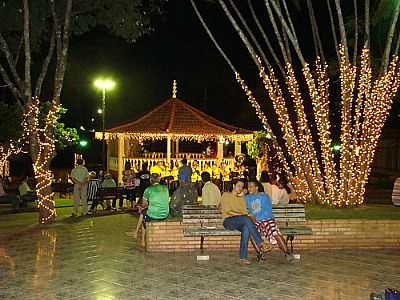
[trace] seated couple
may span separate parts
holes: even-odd
[[[136,230],[133,237],[137,237],[139,231],[142,227],[145,228],[145,223],[154,220],[159,220],[159,221],[167,219],[169,215],[169,191],[167,186],[159,183],[161,178],[159,174],[155,173],[151,175],[150,181],[151,185],[145,189],[143,196],[143,200],[140,205],[137,205],[140,215]],[[143,235],[145,230],[142,230]]]
[[[251,237],[254,247],[258,253],[266,252],[271,250],[271,246],[263,242],[260,233],[264,235],[270,244],[274,245],[277,244],[286,257],[289,262],[295,260],[288,250],[286,243],[277,226],[272,213],[272,206],[270,198],[264,193],[258,193],[258,182],[254,180],[250,180],[248,184],[248,194],[245,196],[244,189],[245,181],[240,179],[235,185],[232,192],[223,194],[221,199],[220,208],[224,219],[223,226],[229,230],[238,230],[241,232],[240,251],[240,264],[247,265],[251,263],[248,259],[248,242]]]

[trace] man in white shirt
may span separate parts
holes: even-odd
[[[83,160],[78,158],[77,162],[77,166],[71,171],[71,178],[74,184],[74,194],[73,192],[74,206],[72,216],[79,216],[79,208],[82,204],[82,211],[81,215],[86,215],[88,211],[87,198],[87,185],[89,177],[89,173],[87,169],[83,164]]]
[[[219,189],[218,186],[213,183],[212,184],[211,177],[209,173],[210,172],[202,172],[201,177],[204,184],[203,188],[202,189],[202,204],[206,206],[219,206],[221,199],[221,194]]]

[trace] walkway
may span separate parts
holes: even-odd
[[[218,253],[212,254],[209,262],[196,262],[193,254],[145,254],[136,250],[134,240],[125,233],[133,230],[136,219],[129,215],[115,215],[111,216],[85,219],[76,222],[67,221],[49,228],[32,230],[11,239],[0,241],[0,299],[252,299],[341,299],[345,300],[368,299],[371,292],[381,290],[386,287],[400,288],[400,250],[343,251],[303,252],[299,262],[289,265],[279,253],[272,253],[265,262],[247,267],[237,265],[237,254]]]

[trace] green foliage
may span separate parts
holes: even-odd
[[[80,35],[85,33],[97,26],[102,26],[108,29],[110,33],[120,37],[129,42],[134,42],[143,35],[153,30],[151,25],[154,17],[162,14],[164,4],[167,0],[88,0],[84,1],[73,1],[71,21],[73,34]],[[4,0],[0,2],[0,32],[5,33],[9,42],[13,53],[17,50],[21,36],[23,23],[23,16],[22,1],[8,0]],[[52,29],[52,17],[49,0],[36,0],[30,2],[31,44],[34,50],[39,50],[45,39],[49,38],[49,33]],[[65,7],[68,0],[55,0],[56,13],[60,24],[64,24]]]
[[[0,101],[0,143],[6,143],[11,140],[16,140],[22,136],[22,128],[21,124],[22,120],[22,111],[16,104],[10,105]],[[66,127],[64,123],[59,121],[55,124],[55,136],[56,148],[58,151],[63,149],[68,146],[71,146],[78,143],[79,137],[77,130],[78,129]],[[39,127],[44,127],[44,117],[50,107],[48,101],[41,104],[41,111],[39,119]],[[66,109],[61,107],[58,113],[58,120],[68,111]]]
[[[15,104],[10,105],[0,101],[0,143],[7,143],[11,140],[17,139],[21,136],[22,132],[21,119],[22,121],[22,113],[20,108]]]
[[[247,146],[247,151],[249,156],[254,159],[258,159],[259,158],[263,155],[266,148],[266,144],[271,140],[270,134],[264,131],[257,131],[259,132],[254,132],[254,136],[253,140],[248,142],[246,146]]]
[[[60,118],[67,113],[67,109],[61,107],[57,114],[57,121],[54,128],[55,141],[56,151],[60,151],[64,149],[69,146],[76,145],[79,141],[79,137],[78,132],[76,128],[72,128],[66,127],[64,123],[60,122]],[[39,120],[39,127],[44,127],[44,117],[50,108],[50,102],[44,102],[41,106],[41,112]]]

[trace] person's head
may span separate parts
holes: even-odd
[[[144,162],[142,166],[143,171],[147,171],[148,169],[148,163],[146,162]]]
[[[110,173],[106,173],[104,176],[104,179],[109,180],[113,179],[112,175]]]
[[[273,184],[277,185],[278,183],[278,178],[277,174],[273,173],[272,175],[271,173],[270,180],[271,184]]]
[[[156,164],[160,167],[163,167],[164,166],[164,162],[162,161],[160,161]]]
[[[210,164],[209,163],[205,163],[204,167],[207,168],[211,167],[210,166]]]
[[[187,165],[187,159],[185,158],[183,158],[181,162],[183,166]]]
[[[226,166],[227,165],[223,162],[221,162],[220,166],[221,168],[225,168]]]
[[[251,194],[257,194],[259,191],[259,185],[257,180],[255,179],[250,179],[248,183],[248,192]]]
[[[76,164],[79,166],[83,165],[83,159],[79,158],[76,160]]]
[[[238,179],[235,184],[233,190],[234,193],[238,194],[242,194],[244,192],[245,186],[245,180],[243,179]]]
[[[278,187],[282,189],[285,189],[288,194],[292,193],[291,192],[290,188],[289,187],[289,182],[285,175],[284,177],[283,175],[279,177]]]
[[[128,160],[125,164],[125,170],[131,170],[132,167],[130,162]]]
[[[151,183],[152,184],[160,183],[161,178],[159,174],[155,173],[154,173],[152,174],[151,175],[150,181]]]
[[[270,177],[267,171],[262,171],[260,177],[260,182],[265,183],[267,183],[271,181]]]
[[[201,174],[201,178],[204,183],[211,181],[211,177],[209,173],[210,172],[202,172]]]

